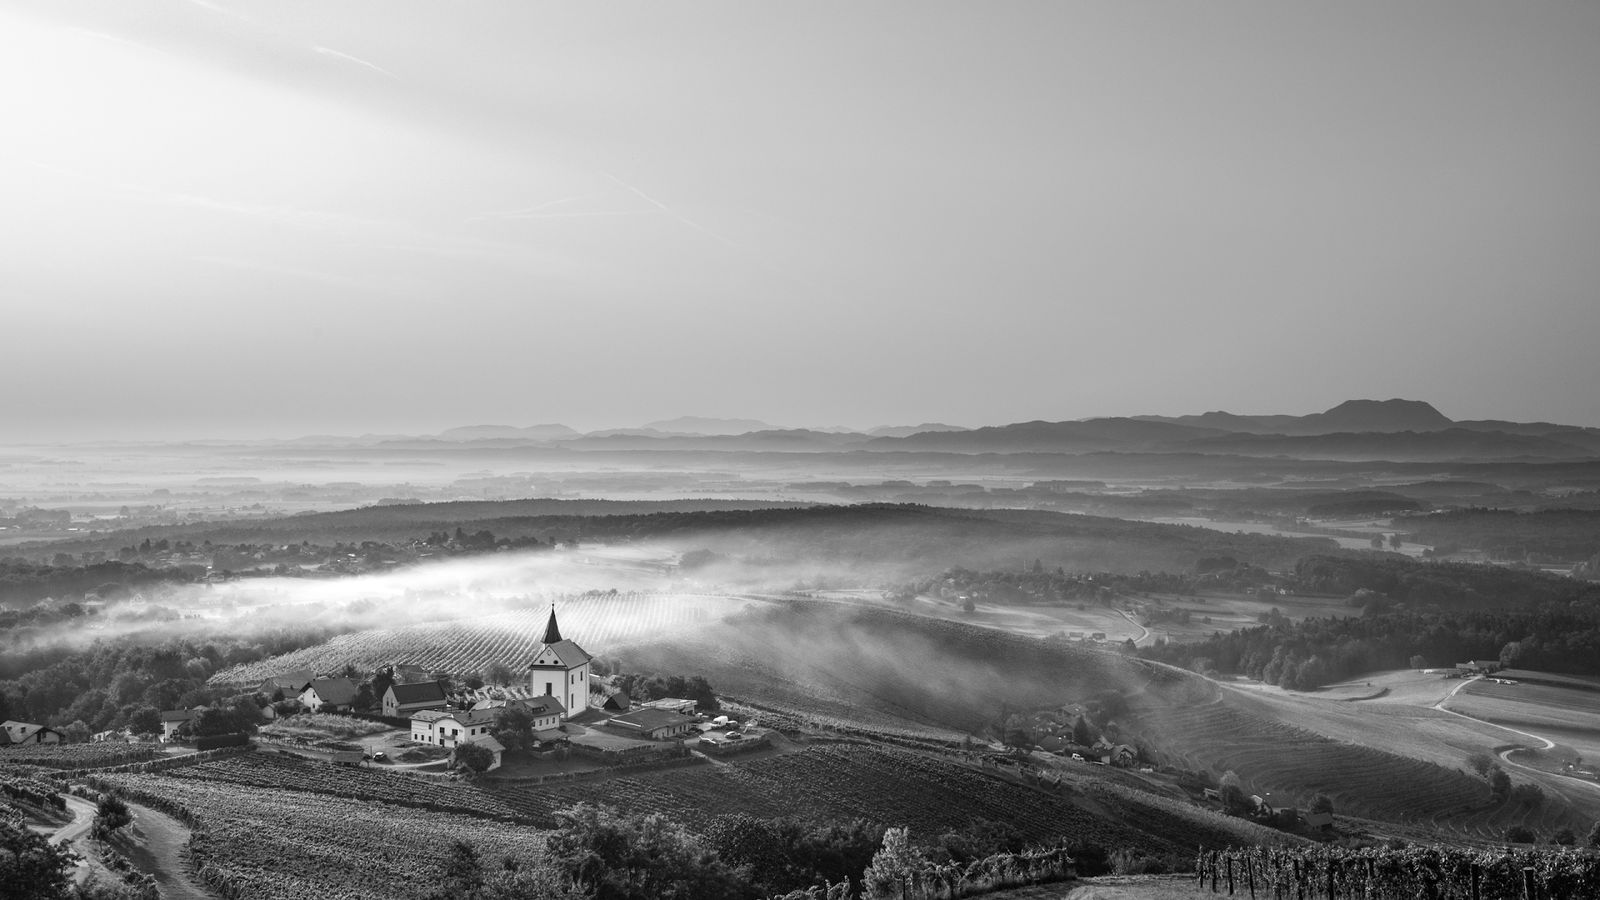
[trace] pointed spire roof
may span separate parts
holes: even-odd
[[[541,642],[547,645],[557,644],[563,640],[558,627],[554,605],[552,604],[551,610],[543,637],[541,638]]]

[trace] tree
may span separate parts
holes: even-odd
[[[535,718],[529,710],[519,705],[508,705],[497,717],[494,734],[501,744],[509,750],[523,750],[532,748],[537,743],[533,735]]]
[[[51,844],[44,836],[0,819],[0,883],[6,886],[8,900],[56,900],[67,897],[75,864],[75,856],[69,849]]]
[[[1308,807],[1311,812],[1325,812],[1330,814],[1334,812],[1334,804],[1331,798],[1327,795],[1322,793],[1318,793],[1312,799]]]
[[[87,724],[81,719],[77,719],[62,729],[63,740],[67,743],[84,743],[89,741],[91,733]]]
[[[1234,814],[1244,811],[1249,806],[1239,778],[1235,772],[1229,770],[1222,777],[1219,783],[1219,792],[1225,811]]]
[[[471,742],[458,745],[455,749],[455,759],[457,764],[476,774],[480,774],[488,770],[494,763],[494,753],[480,744]]]
[[[1089,724],[1081,714],[1076,719],[1073,725],[1072,733],[1074,743],[1084,746],[1090,746],[1094,741],[1094,735]]]
[[[135,734],[147,734],[156,733],[161,730],[160,712],[153,707],[146,706],[136,709],[129,717],[127,723],[128,728]]]
[[[1424,656],[1418,654],[1410,657],[1409,662],[1409,667],[1416,669],[1421,669],[1426,667],[1426,660]]]
[[[903,827],[887,828],[883,837],[882,847],[875,855],[862,877],[864,898],[884,898],[904,896],[904,888],[906,884],[929,868],[929,861],[922,851],[911,842],[908,829]]]
[[[748,894],[748,885],[741,876],[680,826],[660,815],[624,816],[609,807],[581,804],[555,814],[559,824],[547,841],[547,858],[572,882],[591,886],[595,900],[643,900],[661,897],[704,898],[708,900],[728,900]]]
[[[1574,846],[1577,841],[1576,835],[1571,828],[1564,827],[1555,831],[1551,838],[1552,843],[1565,846]]]
[[[963,597],[961,605],[962,611],[967,614],[973,614],[976,610],[976,605],[971,597]]]
[[[1509,843],[1534,843],[1538,840],[1537,835],[1532,829],[1524,825],[1514,825],[1507,829],[1505,840]]]
[[[452,844],[439,878],[433,881],[429,890],[419,895],[420,900],[579,900],[588,896],[548,865],[525,866],[514,858],[507,857],[496,871],[486,874],[475,847],[466,841],[457,840]]]
[[[1495,765],[1494,758],[1489,754],[1485,752],[1476,752],[1469,757],[1468,762],[1473,771],[1481,777],[1487,778],[1490,771]]]
[[[1597,821],[1588,834],[1587,841],[1589,847],[1596,849],[1600,849],[1600,821]]]
[[[464,683],[466,687],[472,690],[477,690],[483,688],[485,684],[485,679],[478,673],[475,672],[467,674],[464,678]]]
[[[1511,787],[1511,781],[1508,775],[1496,764],[1491,766],[1486,777],[1490,787],[1492,799],[1496,802],[1504,802],[1510,797]]]
[[[487,664],[483,671],[483,679],[486,683],[501,686],[510,684],[516,677],[516,673],[507,665],[498,661]]]
[[[101,795],[93,825],[93,831],[97,838],[103,840],[113,832],[132,822],[132,815],[126,803],[115,793],[108,792]]]

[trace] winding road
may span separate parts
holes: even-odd
[[[1544,745],[1536,749],[1549,750],[1556,747],[1555,742],[1545,737],[1468,715],[1447,708],[1443,705],[1454,697],[1470,683],[1480,680],[1485,676],[1480,675],[1464,680],[1439,701],[1433,704],[1432,708],[1473,722],[1484,724],[1539,742]],[[1600,791],[1600,784],[1580,778],[1573,778],[1520,763],[1510,758],[1510,754],[1522,748],[1514,747],[1499,751],[1498,757],[1508,765],[1545,778],[1558,778],[1563,785],[1571,783],[1581,785],[1592,790]]]
[[[51,841],[57,845],[68,846],[87,835],[92,828],[97,811],[96,805],[82,798],[62,792],[62,796],[73,815],[72,821],[58,829],[51,835]],[[98,868],[92,861],[92,853],[82,848],[71,847],[79,854],[80,859],[73,873],[73,880],[81,883]]]

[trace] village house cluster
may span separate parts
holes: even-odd
[[[375,701],[383,718],[394,725],[408,724],[407,736],[412,744],[452,751],[472,743],[492,753],[491,770],[501,767],[506,747],[498,737],[502,716],[512,708],[526,713],[532,725],[527,749],[536,753],[565,749],[614,761],[641,759],[681,750],[681,741],[694,738],[702,751],[723,752],[764,743],[764,733],[741,728],[724,717],[699,716],[695,699],[665,698],[637,703],[592,672],[593,656],[574,641],[562,635],[554,608],[525,671],[524,682],[518,685],[452,691],[441,679],[423,680],[428,674],[421,667],[405,664],[393,665],[394,680]],[[348,677],[320,677],[308,669],[268,676],[258,687],[259,694],[296,701],[299,707],[314,712],[353,713],[363,687]],[[163,739],[171,739],[182,724],[195,718],[194,709],[163,712]]]

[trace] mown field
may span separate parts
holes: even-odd
[[[1318,792],[1330,796],[1341,814],[1423,828],[1437,834],[1479,840],[1500,840],[1509,826],[1522,823],[1546,835],[1563,826],[1585,833],[1600,812],[1600,806],[1581,792],[1544,776],[1510,767],[1513,782],[1532,782],[1544,789],[1544,799],[1517,797],[1503,803],[1493,803],[1486,782],[1466,769],[1466,757],[1509,742],[1509,734],[1432,709],[1375,701],[1345,702],[1224,690],[1214,703],[1168,707],[1149,701],[1139,707],[1138,728],[1169,758],[1186,768],[1237,772],[1250,792],[1272,792],[1275,804],[1303,806]]]

